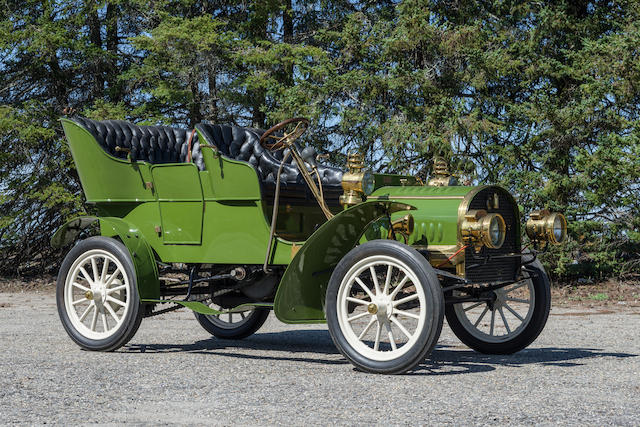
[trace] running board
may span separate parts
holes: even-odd
[[[231,309],[219,310],[215,310],[199,301],[164,300],[162,299],[141,299],[141,302],[148,303],[176,304],[190,309],[195,312],[205,315],[217,315],[230,313],[243,312],[255,308],[264,308],[273,309],[273,303],[248,303],[242,304]]]

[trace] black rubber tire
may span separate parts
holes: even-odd
[[[143,316],[143,309],[141,305],[137,287],[137,282],[134,267],[127,249],[122,243],[112,238],[98,236],[88,238],[80,242],[71,249],[63,261],[57,278],[56,297],[58,312],[64,328],[72,340],[82,348],[93,351],[113,351],[123,346],[132,339],[139,327]],[[88,338],[78,332],[72,324],[66,311],[64,295],[65,281],[71,267],[77,258],[86,252],[94,249],[100,249],[108,252],[120,261],[131,284],[130,309],[121,326],[110,337],[98,340]]]
[[[457,337],[467,346],[481,353],[502,355],[513,354],[525,348],[535,341],[546,325],[551,306],[550,282],[547,273],[538,259],[522,268],[528,272],[533,283],[534,295],[534,310],[530,322],[520,333],[509,340],[497,343],[485,341],[471,334],[459,320],[454,308],[453,304],[447,304],[445,311],[446,318],[449,326]]]
[[[221,339],[238,340],[248,337],[258,331],[268,318],[270,311],[269,309],[256,308],[248,317],[249,319],[237,328],[229,329],[222,328],[212,323],[206,315],[194,312],[195,317],[201,326],[211,334],[217,338]]]
[[[353,249],[338,263],[331,276],[326,293],[326,315],[329,331],[332,339],[338,350],[358,369],[366,372],[386,374],[400,374],[412,369],[422,362],[431,353],[439,338],[443,324],[444,312],[444,299],[441,286],[433,269],[426,259],[414,249],[409,246],[393,240],[373,240],[360,245]],[[338,292],[343,278],[354,265],[364,259],[376,255],[386,255],[400,260],[414,272],[423,288],[427,301],[427,310],[426,322],[417,343],[405,354],[395,359],[387,361],[378,361],[367,358],[352,347],[344,336],[339,324],[337,312]]]

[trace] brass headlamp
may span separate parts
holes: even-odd
[[[362,202],[364,198],[363,196],[371,194],[374,189],[374,178],[371,172],[365,168],[362,155],[358,153],[349,153],[347,160],[347,164],[348,172],[344,173],[341,184],[344,192],[340,197],[340,203],[344,206],[351,206]]]
[[[532,212],[526,224],[526,232],[529,238],[534,241],[556,244],[564,242],[567,236],[567,224],[566,219],[562,213],[552,213],[545,209]]]
[[[477,252],[484,246],[493,249],[497,249],[501,247],[505,240],[506,230],[505,222],[502,216],[497,213],[488,214],[485,210],[470,210],[466,213],[463,221],[461,225],[461,235],[464,241],[473,245]]]

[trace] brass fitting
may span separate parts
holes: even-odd
[[[343,174],[341,185],[344,191],[339,200],[342,206],[346,207],[355,205],[364,201],[364,196],[370,194],[373,190],[374,183],[373,176],[370,171],[365,169],[362,155],[358,153],[348,153],[347,164],[348,172]]]
[[[566,219],[562,213],[552,213],[548,210],[544,209],[531,212],[530,216],[526,224],[526,231],[527,235],[531,240],[543,243],[558,244],[564,242],[567,236],[567,224]]]
[[[433,160],[433,171],[432,178],[428,182],[428,186],[446,186],[457,185],[457,181],[453,175],[449,171],[449,167],[447,162],[444,158],[439,156],[435,156]]]
[[[497,213],[488,214],[484,209],[470,210],[466,213],[463,221],[461,225],[461,235],[465,243],[472,244],[477,252],[484,246],[493,249],[497,249],[501,247],[504,242],[506,231],[505,221],[501,215]]]

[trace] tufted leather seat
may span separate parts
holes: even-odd
[[[121,151],[116,151],[117,146],[129,149],[133,158],[151,163],[178,163],[187,161],[188,151],[188,141],[190,132],[186,130],[164,126],[138,126],[125,121],[116,120],[98,121],[77,117],[72,120],[92,134],[99,144],[107,153],[119,158],[126,158],[128,153]],[[204,170],[204,163],[196,133],[192,141],[192,160],[200,170]]]
[[[209,143],[216,146],[222,154],[233,159],[247,162],[255,168],[263,184],[275,184],[277,173],[284,155],[284,150],[273,152],[268,151],[260,145],[259,138],[265,131],[256,129],[227,125],[198,124],[196,127]],[[282,171],[281,180],[284,187],[299,184],[307,186],[290,156]],[[340,187],[343,173],[340,169],[322,165],[318,165],[318,172],[324,186]],[[310,160],[315,159],[317,152],[311,146],[300,151],[303,158]]]

